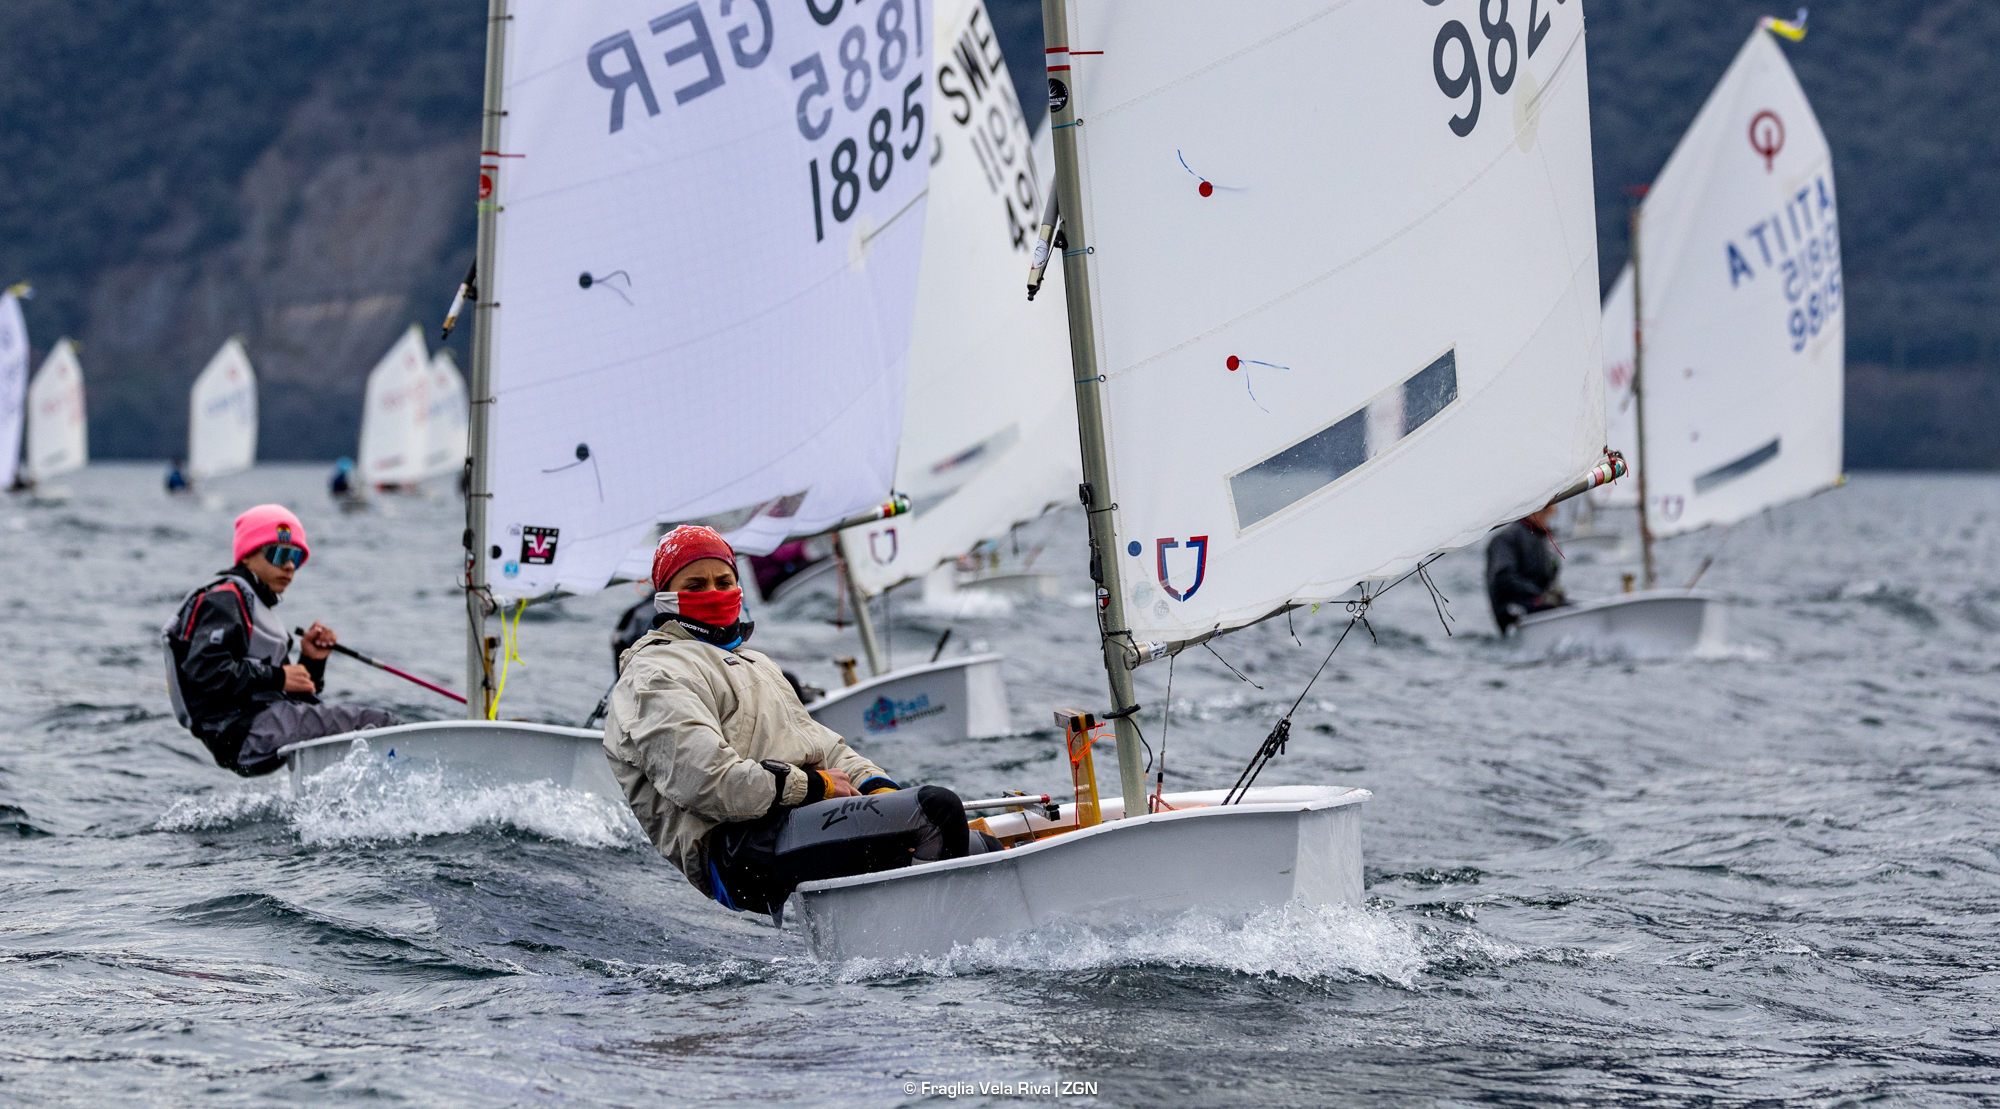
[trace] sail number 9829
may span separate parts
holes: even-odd
[[[1470,95],[1461,112],[1447,119],[1448,126],[1458,137],[1469,137],[1479,122],[1483,100],[1479,47],[1466,24],[1454,18],[1441,27],[1433,44],[1433,73],[1439,90],[1454,102]],[[1523,60],[1521,43],[1509,19],[1511,0],[1475,0],[1484,49],[1485,74],[1495,94],[1504,96],[1511,90]],[[1526,57],[1533,57],[1552,27],[1552,17],[1539,9],[1543,0],[1528,0]],[[1430,6],[1439,6],[1447,0],[1424,0]],[[1456,61],[1449,73],[1447,61]]]

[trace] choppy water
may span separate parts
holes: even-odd
[[[1733,650],[1723,659],[1665,664],[1523,659],[1492,637],[1471,553],[1438,564],[1458,634],[1446,637],[1426,595],[1407,585],[1376,607],[1377,643],[1350,640],[1306,702],[1293,745],[1265,782],[1337,781],[1375,791],[1365,818],[1370,904],[1350,911],[1272,913],[1235,928],[1196,918],[1133,936],[1051,932],[923,963],[821,965],[789,934],[706,904],[611,811],[549,790],[458,792],[434,782],[331,777],[299,797],[219,772],[169,715],[152,635],[184,590],[225,561],[230,514],[260,499],[286,499],[305,515],[316,552],[280,611],[289,622],[325,619],[357,646],[460,684],[455,497],[343,518],[323,498],[319,469],[270,467],[221,483],[214,507],[166,501],[154,467],[100,466],[66,480],[67,500],[0,505],[0,1101],[32,1104],[398,1102],[428,1105],[770,1103],[903,1106],[948,1100],[909,1085],[975,1083],[957,1103],[1021,1104],[977,1093],[977,1082],[1096,1083],[1095,1105],[1986,1103],[2000,1102],[2000,859],[2000,688],[2000,478],[1881,475],[1734,529],[1666,544],[1664,578],[1678,581],[1719,550],[1703,585],[1729,598]],[[1224,785],[1320,659],[1345,617],[1329,610],[1233,636],[1218,647],[1261,691],[1198,650],[1175,666],[1170,766],[1183,787]],[[1006,651],[1017,723],[1040,727],[1052,706],[1102,701],[1087,609],[1068,598],[962,616],[952,644]],[[609,619],[631,599],[621,588],[526,621],[505,714],[575,723],[609,681]],[[982,791],[1062,785],[1047,731],[922,751],[881,743],[870,752],[900,777]],[[760,610],[758,644],[827,685],[851,642],[823,622],[830,600]],[[335,659],[332,690],[416,716],[448,715],[433,695]],[[1062,513],[1023,533],[1082,595],[1079,519]],[[921,612],[913,593],[897,600],[896,654],[927,653],[950,614]],[[1573,592],[1613,589],[1618,568],[1571,553]],[[1157,740],[1166,669],[1141,672],[1148,735]]]

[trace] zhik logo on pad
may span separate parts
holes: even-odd
[[[548,565],[554,561],[560,528],[525,526],[522,530],[522,544],[520,562],[526,565]]]

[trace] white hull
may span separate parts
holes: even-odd
[[[549,781],[566,788],[611,799],[624,799],[609,767],[600,732],[551,725],[463,720],[408,724],[316,739],[282,748],[294,785],[348,758],[355,740],[366,740],[370,755],[387,763],[438,763],[483,785]]]
[[[1594,600],[1523,617],[1515,627],[1515,635],[1524,649],[1540,653],[1574,650],[1639,659],[1669,659],[1721,648],[1724,644],[1726,609],[1717,599],[1702,593],[1674,590],[1638,592]]]
[[[1120,821],[1120,802],[1104,804],[1105,823],[997,852],[854,877],[806,883],[794,894],[793,909],[820,959],[942,954],[956,947],[1060,923],[1124,928],[1167,920],[1192,909],[1234,915],[1295,902],[1307,905],[1361,901],[1363,894],[1360,811],[1370,792],[1340,787],[1276,787],[1251,790],[1248,803],[1221,807],[1224,790],[1166,795],[1170,805],[1195,806]],[[997,832],[1050,826],[1038,817],[1013,814],[987,819]],[[1074,821],[1074,806],[1064,806],[1062,822]]]
[[[1012,731],[1000,654],[978,654],[909,667],[835,691],[806,707],[815,719],[847,739],[868,741],[892,738],[939,742],[1004,735]]]

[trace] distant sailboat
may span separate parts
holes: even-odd
[[[38,370],[28,390],[26,468],[31,481],[38,483],[81,468],[88,463],[87,425],[83,375],[74,342],[66,338],[59,341]]]
[[[186,477],[195,484],[245,470],[256,464],[258,432],[258,404],[256,376],[240,337],[228,338],[199,374],[191,390]]]
[[[1580,6],[1515,4],[1501,50],[1435,6],[1273,0],[1221,10],[1198,0],[1043,0],[1077,415],[1098,623],[1112,710],[1058,713],[1076,769],[1092,738],[1115,727],[1119,786],[1101,801],[1086,774],[1053,822],[1029,810],[987,819],[1011,850],[800,886],[801,920],[823,958],[927,953],[1060,921],[1128,927],[1197,909],[1234,915],[1273,905],[1361,899],[1360,789],[1316,785],[1146,795],[1132,669],[1237,629],[1399,574],[1605,475],[1584,27]]]
[[[462,472],[466,456],[468,429],[468,414],[465,383],[449,351],[440,349],[431,358],[429,367],[430,381],[428,396],[428,441],[423,468],[426,477]]]
[[[1724,607],[1689,588],[1657,589],[1654,542],[1745,517],[1838,485],[1843,481],[1844,313],[1837,207],[1830,148],[1796,76],[1770,34],[1768,20],[1750,35],[1633,215],[1635,267],[1628,264],[1603,306],[1609,444],[1625,454],[1634,471],[1620,492],[1597,491],[1601,504],[1638,506],[1644,590],[1527,616],[1517,627],[1522,644],[1538,650],[1567,644],[1652,657],[1679,655],[1723,642]]]
[[[376,492],[414,488],[433,471],[428,467],[432,446],[430,394],[433,380],[430,356],[420,330],[412,324],[368,374],[357,457],[361,491]]]
[[[928,202],[895,486],[911,498],[911,513],[840,533],[838,556],[846,572],[870,678],[809,705],[814,718],[850,738],[890,737],[936,741],[1005,734],[1013,730],[999,654],[978,654],[916,661],[893,671],[874,629],[867,602],[1057,504],[1072,503],[1079,478],[1071,397],[1062,373],[1068,361],[1068,327],[1059,292],[1033,303],[1020,295],[1053,165],[1048,137],[1033,140],[982,0],[946,0],[935,5],[932,67],[937,90]]]
[[[26,475],[20,466],[30,350],[25,320],[19,304],[20,294],[26,291],[26,286],[18,285],[0,292],[0,490],[26,487]]]

